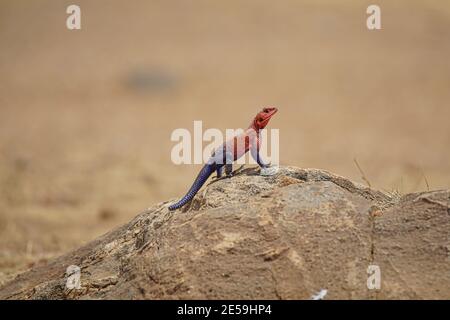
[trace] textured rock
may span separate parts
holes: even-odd
[[[212,299],[216,298],[239,299],[308,299],[323,288],[329,291],[324,299],[398,299],[417,298],[450,299],[449,267],[450,191],[438,191],[394,197],[389,194],[373,190],[322,170],[283,167],[276,176],[264,177],[258,175],[258,169],[246,169],[233,178],[213,181],[196,196],[189,206],[174,212],[168,212],[166,202],[146,210],[129,223],[66,255],[23,273],[0,289],[0,299],[113,299]],[[81,267],[81,289],[66,289],[66,269],[70,264]],[[379,265],[381,273],[381,289],[368,290],[368,265]]]

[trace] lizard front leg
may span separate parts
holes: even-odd
[[[251,141],[253,142],[250,147],[250,152],[252,157],[257,163],[261,168],[261,172],[260,174],[264,176],[270,176],[276,174],[278,171],[278,167],[272,167],[270,162],[266,163],[262,158],[259,151],[260,151],[259,144],[259,139],[255,138]]]
[[[266,168],[270,167],[270,163],[266,163],[262,158],[259,152],[259,142],[255,142],[257,143],[252,144],[250,148],[250,152],[252,157],[257,163],[261,168]]]

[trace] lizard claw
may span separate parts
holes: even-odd
[[[278,171],[279,170],[278,166],[270,166],[262,168],[261,169],[260,175],[265,176],[270,176],[275,175]]]

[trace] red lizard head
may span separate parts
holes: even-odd
[[[259,130],[264,129],[270,120],[273,115],[278,111],[278,109],[274,107],[266,107],[256,115],[253,121],[252,126],[255,130]]]

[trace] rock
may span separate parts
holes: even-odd
[[[181,210],[168,211],[166,201],[144,211],[127,224],[70,253],[21,274],[0,289],[0,299],[310,299],[319,292],[327,292],[323,299],[450,299],[449,269],[450,191],[437,191],[405,195],[400,198],[362,186],[342,177],[321,170],[280,167],[277,175],[265,177],[259,175],[259,168],[247,169],[232,178],[214,181],[202,189],[190,204]],[[79,288],[68,289],[66,270],[71,264],[81,268]],[[381,289],[368,289],[368,268],[372,265],[380,267]]]

